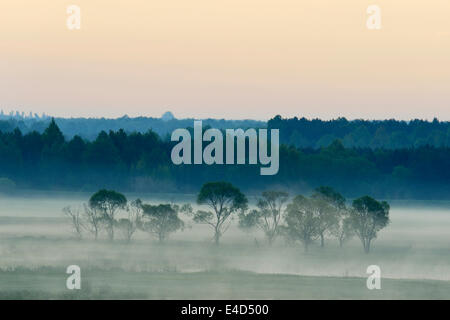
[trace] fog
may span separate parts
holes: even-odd
[[[265,245],[263,234],[256,232],[245,232],[238,228],[235,220],[224,236],[219,247],[213,245],[211,229],[207,226],[195,224],[188,217],[182,216],[187,226],[184,230],[171,235],[167,243],[160,244],[146,233],[138,231],[130,244],[126,243],[118,232],[116,240],[112,243],[102,234],[99,240],[95,241],[87,235],[83,240],[77,240],[66,217],[62,213],[62,207],[80,205],[88,199],[88,194],[41,193],[22,196],[0,197],[0,270],[13,270],[18,268],[33,269],[48,267],[65,269],[68,265],[78,265],[83,269],[120,270],[124,275],[128,272],[172,272],[181,273],[233,271],[242,271],[260,274],[342,277],[367,277],[366,268],[370,265],[380,265],[383,278],[402,279],[418,279],[450,281],[450,201],[391,201],[390,224],[380,232],[369,255],[364,253],[359,239],[354,238],[340,248],[336,239],[327,238],[324,249],[315,244],[306,254],[300,245],[289,246],[279,238],[272,247]],[[194,196],[167,194],[154,198],[142,195],[127,194],[128,199],[142,198],[143,202],[154,203],[174,202],[179,203],[194,202]]]

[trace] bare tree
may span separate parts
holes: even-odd
[[[78,239],[82,239],[82,231],[84,226],[81,213],[79,208],[73,208],[69,206],[66,207],[62,209],[64,213],[70,220],[73,231],[77,237]]]
[[[239,223],[240,227],[246,229],[255,227],[261,229],[264,233],[268,241],[269,245],[271,245],[279,233],[279,227],[282,216],[284,203],[288,200],[288,193],[281,191],[266,191],[262,193],[262,198],[259,199],[257,203],[258,210],[253,210],[246,214],[244,212],[239,215]]]
[[[100,231],[104,222],[104,218],[103,213],[101,210],[95,208],[91,208],[91,207],[85,204],[84,205],[84,217],[83,217],[85,222],[84,225],[85,229],[91,233],[94,237],[96,241],[97,239]]]

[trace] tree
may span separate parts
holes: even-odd
[[[63,134],[56,123],[53,117],[49,125],[45,130],[42,135],[42,138],[45,144],[49,146],[58,146],[58,147],[64,144],[65,140]]]
[[[96,241],[104,221],[103,214],[98,208],[92,208],[84,203],[84,217],[83,217],[85,222],[84,226],[86,230],[88,230],[94,237]]]
[[[315,200],[307,198],[301,195],[297,195],[290,204],[287,205],[285,220],[286,224],[282,229],[283,234],[292,242],[299,241],[303,244],[305,252],[307,252],[309,247],[320,235],[320,218],[319,220],[317,205]]]
[[[120,209],[125,209],[127,202],[126,197],[122,194],[112,190],[108,190],[102,189],[97,192],[91,197],[89,201],[89,205],[92,209],[96,209],[102,212],[108,234],[109,240],[114,240],[114,232],[115,216],[116,212]]]
[[[332,188],[328,186],[323,186],[316,188],[313,197],[321,197],[325,199],[334,206],[338,208],[344,208],[345,206],[345,199],[340,193],[336,191]]]
[[[364,196],[354,200],[352,205],[352,209],[350,212],[350,222],[355,232],[360,239],[362,243],[365,253],[369,253],[371,247],[371,243],[377,236],[378,231],[379,231],[388,225],[389,221],[389,213],[390,207],[388,203],[384,201],[380,202],[368,196]]]
[[[338,224],[339,220],[339,210],[345,206],[345,199],[340,194],[330,187],[323,186],[316,189],[312,196],[315,201],[318,210],[319,228],[319,233],[321,242],[321,246],[323,249],[324,245],[325,237],[326,233],[331,233],[333,228]]]
[[[349,240],[354,234],[348,216],[348,210],[346,206],[346,200],[340,193],[336,191],[332,188],[327,186],[321,186],[315,190],[314,197],[323,199],[328,202],[328,203],[334,211],[334,214],[330,216],[329,225],[329,230],[328,231],[338,239],[340,247],[342,247],[345,241]]]
[[[241,228],[247,229],[256,227],[263,231],[268,241],[269,245],[271,245],[279,233],[279,228],[283,210],[283,206],[288,198],[288,193],[281,191],[266,191],[262,193],[262,198],[258,199],[257,206],[259,210],[252,210],[246,215],[244,211],[239,217],[240,219],[239,224]]]
[[[44,166],[55,166],[57,160],[62,159],[62,153],[65,141],[63,134],[57,125],[53,117],[49,125],[42,134],[43,147],[41,157],[42,155],[42,161]]]
[[[144,204],[142,205],[143,211],[143,220],[141,226],[143,230],[157,237],[160,243],[164,242],[166,240],[170,233],[176,232],[184,227],[184,222],[177,216],[180,210],[179,206],[171,204],[162,204],[156,205]]]
[[[234,213],[240,211],[241,213],[247,209],[248,200],[240,190],[227,182],[209,182],[202,186],[197,198],[197,203],[200,205],[206,205],[213,211],[204,211],[200,210],[194,213],[194,221],[198,223],[203,223],[212,227],[214,231],[214,240],[216,245],[219,245],[219,241],[221,237],[228,229],[231,221]]]
[[[142,201],[139,199],[131,202],[129,206],[126,208],[127,216],[126,218],[122,218],[117,221],[117,226],[122,232],[126,241],[130,242],[132,237],[142,223],[142,216],[143,212],[142,205]]]
[[[63,207],[63,211],[66,216],[70,219],[70,222],[74,232],[78,239],[82,239],[82,231],[84,227],[84,223],[83,222],[81,213],[79,209],[80,208],[73,208],[69,206],[64,208]]]

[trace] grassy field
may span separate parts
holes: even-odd
[[[367,290],[365,278],[341,277],[320,277],[289,275],[261,274],[237,271],[183,273],[173,272],[129,272],[117,270],[88,270],[83,272],[81,290],[68,291],[65,287],[66,275],[63,269],[59,270],[52,268],[35,270],[0,271],[0,282],[2,286],[0,293],[0,299],[387,299],[450,299],[450,281],[412,280],[383,279],[381,290]]]

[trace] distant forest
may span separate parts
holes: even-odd
[[[330,145],[334,140],[339,139],[346,148],[376,148],[392,149],[407,148],[425,146],[450,147],[450,122],[416,120],[407,121],[389,120],[348,120],[343,118],[327,121],[316,119],[295,118],[286,119],[276,116],[267,122],[251,120],[204,119],[202,125],[220,129],[253,128],[279,128],[281,143],[298,147],[319,149]],[[54,118],[66,139],[70,139],[77,135],[87,140],[95,140],[101,131],[109,132],[110,130],[117,131],[121,129],[128,133],[136,132],[145,133],[150,129],[164,139],[168,138],[172,131],[178,128],[192,127],[194,119],[177,119],[168,111],[162,118],[155,118],[141,117],[131,118],[126,116],[116,119],[94,118]],[[26,116],[20,113],[9,115],[0,114],[0,132],[11,132],[18,127],[24,134],[34,131],[41,133],[47,128],[51,120],[48,116]]]
[[[76,135],[88,140],[95,140],[101,131],[109,132],[110,130],[117,131],[121,129],[128,133],[135,132],[145,133],[150,129],[165,139],[177,128],[183,128],[192,127],[194,119],[175,119],[171,113],[169,111],[161,118],[137,117],[133,118],[126,116],[114,119],[96,118],[54,118],[66,138],[70,139]],[[17,128],[23,133],[28,133],[34,131],[41,133],[47,128],[52,118],[16,116],[12,117],[0,115],[0,131],[6,132],[10,132]],[[204,119],[202,125],[220,129],[251,128],[266,127],[266,122],[249,120]]]
[[[15,189],[49,189],[91,191],[104,187],[113,188],[121,191],[150,192],[196,192],[203,183],[210,181],[228,181],[247,191],[257,191],[272,187],[283,188],[291,192],[307,192],[321,185],[327,185],[340,190],[348,197],[370,194],[379,198],[450,199],[450,147],[419,144],[412,147],[391,149],[387,148],[354,147],[350,148],[345,146],[346,139],[337,139],[322,147],[297,147],[292,143],[286,143],[287,132],[294,127],[309,124],[310,128],[301,129],[303,138],[312,140],[325,132],[314,131],[319,122],[296,119],[284,120],[278,117],[269,121],[269,128],[279,125],[282,138],[285,142],[280,148],[280,170],[276,176],[260,176],[259,165],[173,165],[170,159],[170,153],[174,144],[151,130],[128,133],[124,130],[101,131],[92,141],[76,135],[70,139],[62,132],[56,122],[51,121],[43,132],[34,131],[23,133],[19,128],[0,131],[0,190],[9,191]],[[436,132],[448,132],[448,122],[416,122],[410,125],[399,122],[350,122],[343,119],[332,122],[321,122],[326,127],[336,125],[336,138],[346,137],[346,130],[358,130],[365,124],[369,133],[384,123],[386,132],[396,132],[402,128],[407,132],[415,132],[415,140],[427,139]],[[422,138],[416,133],[422,132]],[[362,137],[356,134],[354,139]]]
[[[350,121],[344,118],[339,118],[334,120],[326,121],[318,119],[310,120],[303,118],[296,118],[284,119],[279,116],[277,116],[268,121],[268,128],[276,128],[280,129],[280,138],[282,143],[303,148],[320,148],[330,145],[334,140],[339,139],[345,147],[352,148],[370,148],[375,149],[379,148],[390,149],[407,148],[424,146],[428,145],[438,147],[450,147],[450,122],[443,122],[435,119],[431,122],[422,120],[401,121],[395,120],[354,120]]]

